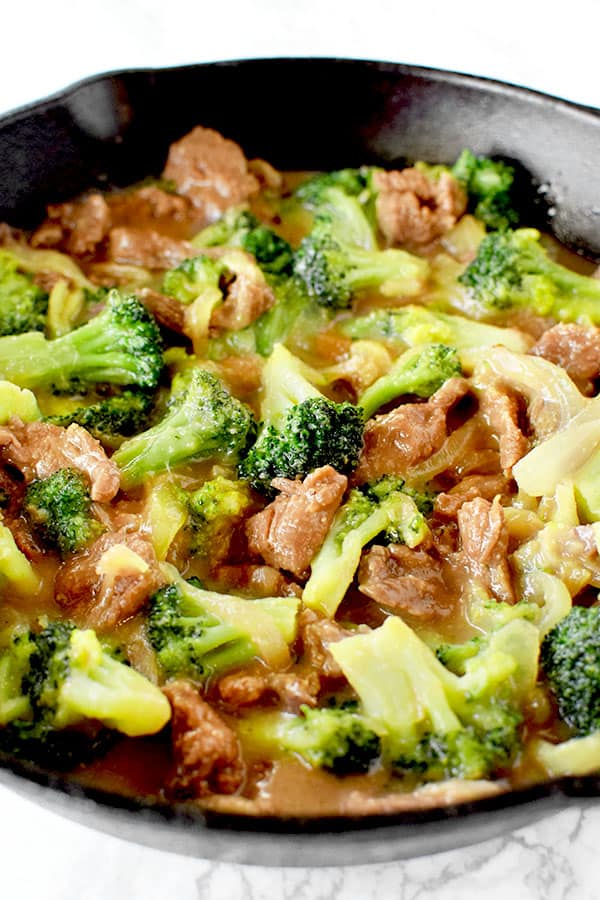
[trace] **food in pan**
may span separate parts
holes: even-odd
[[[528,225],[511,165],[464,151],[452,167],[421,162],[393,170],[372,166],[321,173],[280,173],[264,160],[247,160],[237,144],[200,125],[170,147],[162,178],[49,206],[46,219],[31,234],[2,226],[0,256],[0,748],[2,756],[130,795],[258,815],[369,814],[451,803],[566,774],[583,774],[600,769],[600,399],[600,284],[591,265]]]

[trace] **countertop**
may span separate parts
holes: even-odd
[[[0,113],[56,91],[75,80],[104,70],[262,56],[336,56],[381,59],[452,69],[506,80],[594,106],[600,106],[600,90],[597,71],[600,6],[599,0],[581,0],[571,6],[511,0],[493,6],[472,0],[436,0],[410,5],[399,0],[223,0],[215,5],[204,0],[104,0],[103,5],[65,0],[13,3],[2,14],[4,43],[0,60]],[[232,865],[179,857],[130,844],[71,823],[0,787],[1,896],[25,900],[164,900],[175,896],[179,900],[397,900],[466,900],[483,896],[488,900],[589,900],[600,897],[600,885],[595,873],[600,839],[600,808],[570,809],[509,835],[462,850],[387,865],[316,869],[273,869]]]

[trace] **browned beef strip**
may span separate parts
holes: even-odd
[[[600,376],[600,329],[573,323],[560,323],[545,331],[530,351],[534,355],[540,356],[562,367],[585,393],[590,393],[592,388],[591,382]]]
[[[249,325],[265,312],[272,307],[275,302],[275,295],[267,283],[254,280],[246,274],[242,273],[237,275],[228,289],[226,298],[222,305],[217,307],[212,314],[210,321],[210,329],[239,331]]]
[[[457,518],[462,546],[462,554],[466,565],[475,579],[498,600],[510,603],[516,602],[508,559],[508,548],[509,536],[505,521],[503,509],[498,496],[491,502],[485,499],[478,497],[463,504],[458,512]]]
[[[183,333],[185,324],[185,306],[179,301],[172,297],[167,296],[150,288],[142,288],[136,292],[137,296],[152,314],[159,324],[177,333]]]
[[[342,626],[334,620],[320,617],[310,609],[303,609],[300,614],[298,620],[298,628],[303,650],[302,659],[321,675],[330,678],[342,678],[343,674],[341,669],[328,649],[330,645],[366,629],[362,626],[352,631]]]
[[[245,563],[238,564],[220,565],[211,570],[211,578],[217,582],[220,589],[226,592],[241,593],[256,597],[297,596],[300,587],[284,576],[282,572],[270,566]]]
[[[120,226],[111,229],[108,238],[107,256],[109,260],[117,263],[141,266],[146,268],[160,270],[173,268],[188,258],[200,255],[203,252],[187,241],[170,237],[155,230],[130,226]]]
[[[406,244],[410,246],[427,244],[439,237],[451,228],[466,210],[466,195],[456,180],[449,173],[443,173],[439,179],[432,179],[416,169],[408,168],[401,171],[375,172],[373,177],[375,188],[378,192],[376,203],[377,220],[382,233],[390,244]]]
[[[519,427],[519,403],[517,395],[508,388],[498,384],[491,384],[481,391],[479,397],[481,411],[484,418],[498,438],[500,453],[500,464],[505,474],[510,477],[513,466],[529,451],[529,442]]]
[[[228,208],[245,201],[259,190],[259,183],[256,177],[248,171],[247,161],[240,147],[234,142],[225,138],[214,130],[198,126],[170,147],[167,161],[163,174],[165,178],[174,182],[179,193],[187,197],[200,212],[207,223],[216,219]]]
[[[102,630],[107,630],[130,618],[140,610],[148,599],[165,581],[160,571],[152,545],[149,540],[138,533],[122,530],[103,534],[88,548],[63,562],[55,576],[55,599],[59,606],[69,610],[76,618],[87,626]],[[105,552],[116,545],[124,545],[148,564],[147,571],[131,573],[126,571],[113,577],[98,571],[98,565]]]
[[[405,403],[388,413],[376,416],[368,421],[364,433],[364,444],[358,468],[353,476],[353,482],[359,484],[374,480],[384,475],[405,475],[407,469],[428,458],[441,447],[447,436],[447,426],[446,417],[449,410],[468,393],[469,387],[464,378],[452,378],[425,403]]]
[[[246,531],[250,551],[260,555],[268,565],[288,571],[302,577],[326,537],[347,485],[347,479],[330,466],[325,466],[308,475],[303,482],[280,478],[274,479],[272,485],[282,493],[262,511],[251,517],[247,522]]]
[[[87,476],[90,482],[92,501],[108,502],[114,498],[120,488],[120,474],[116,465],[108,459],[102,446],[81,426],[73,424],[65,428],[42,422],[24,423],[14,416],[7,426],[0,427],[0,443],[4,460],[19,469],[27,481],[46,478],[62,468],[75,468]]]
[[[170,791],[178,798],[196,798],[212,793],[231,794],[236,792],[244,782],[245,770],[237,737],[217,713],[201,696],[193,685],[184,681],[172,681],[162,689],[171,704],[172,712],[171,729],[173,753],[176,766],[176,772]]]
[[[278,701],[278,705],[291,712],[298,712],[302,705],[315,706],[320,688],[320,680],[317,671],[309,671],[301,673],[297,672],[232,673],[221,678],[217,685],[220,698],[229,705],[235,707],[242,707]]]
[[[109,197],[109,203],[114,225],[133,226],[151,223],[153,227],[164,227],[171,232],[175,223],[187,223],[190,216],[190,204],[187,198],[166,191],[155,185],[146,185],[137,189],[116,194]]]
[[[32,236],[31,241],[32,246],[58,248],[74,256],[83,256],[94,253],[97,247],[107,236],[111,223],[110,210],[103,196],[98,193],[93,193],[80,200],[49,206],[47,212],[47,218]]]
[[[495,496],[505,494],[508,489],[508,480],[501,474],[490,474],[480,475],[476,474],[466,476],[447,492],[438,493],[434,502],[434,511],[437,516],[444,519],[455,519],[462,504],[480,496],[489,501],[493,500]]]
[[[371,548],[361,561],[358,576],[360,591],[376,601],[380,606],[394,613],[406,613],[412,616],[424,619],[447,615],[453,608],[442,573],[439,560],[425,551],[418,549],[410,549],[404,545],[392,544],[384,547],[376,545]]]

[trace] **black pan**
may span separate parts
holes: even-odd
[[[600,112],[507,84],[452,73],[393,64],[347,60],[278,59],[229,62],[165,70],[126,71],[95,77],[0,120],[0,219],[17,226],[32,226],[41,220],[45,204],[66,199],[87,188],[125,185],[161,171],[169,144],[197,124],[213,127],[239,142],[249,157],[262,156],[281,169],[326,169],[372,162],[389,166],[414,159],[451,163],[466,145],[479,154],[498,155],[519,163],[523,197],[530,205],[526,221],[551,230],[564,243],[593,258],[600,257]],[[572,804],[580,805],[600,795],[600,777],[574,778],[440,810],[359,819],[335,818],[306,821],[211,815],[138,803],[4,765],[0,770],[0,782],[43,806],[96,829],[160,849],[233,862],[266,865],[336,865],[376,863],[446,850],[498,836]]]

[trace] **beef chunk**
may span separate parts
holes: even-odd
[[[259,183],[256,177],[248,171],[247,161],[240,147],[234,142],[225,138],[214,130],[198,126],[170,147],[167,162],[163,174],[165,178],[174,182],[179,193],[187,197],[202,215],[206,223],[216,220],[229,207],[242,203],[259,190]]]
[[[320,680],[317,672],[309,671],[304,673],[290,672],[232,673],[223,677],[217,685],[220,698],[231,706],[238,708],[276,701],[287,711],[298,712],[302,705],[315,706],[320,688]]]
[[[262,511],[251,517],[247,522],[246,531],[251,552],[261,555],[267,564],[302,576],[326,537],[347,485],[347,479],[330,466],[325,466],[308,475],[303,482],[281,478],[273,479],[273,486],[282,493]]]
[[[155,230],[137,227],[120,226],[110,229],[108,241],[107,256],[110,261],[122,264],[135,265],[147,268],[160,270],[173,268],[188,258],[197,256],[202,252],[189,242],[170,237]]]
[[[32,246],[41,247],[58,248],[74,256],[83,256],[94,253],[99,244],[105,239],[111,224],[110,210],[103,196],[98,193],[93,193],[80,200],[49,206],[47,212],[47,219],[34,233],[31,239]]]
[[[8,426],[0,427],[0,443],[5,460],[20,470],[27,481],[46,478],[62,468],[75,468],[88,477],[91,487],[91,499],[100,502],[108,502],[114,498],[120,488],[120,474],[116,465],[108,459],[100,443],[79,425],[73,424],[65,428],[42,422],[25,423],[13,417]]]
[[[87,549],[73,556],[61,565],[55,577],[55,599],[58,605],[71,611],[87,626],[102,630],[107,630],[130,618],[140,610],[148,599],[164,582],[152,545],[149,540],[139,534],[122,530],[103,534]]]
[[[496,495],[502,495],[508,491],[508,481],[502,474],[474,474],[465,477],[447,492],[443,492],[437,495],[434,502],[434,511],[437,516],[444,519],[455,519],[460,508],[464,503],[479,497],[489,501],[493,500]]]
[[[474,578],[487,590],[500,601],[515,603],[515,597],[508,560],[508,546],[509,536],[505,521],[503,509],[498,496],[491,502],[480,497],[464,503],[461,507],[457,516],[464,562]]]
[[[167,296],[148,287],[138,290],[136,295],[152,314],[159,324],[177,333],[183,333],[185,324],[185,306],[179,301],[172,297]]]
[[[373,177],[375,187],[378,192],[376,203],[377,220],[382,233],[390,244],[406,244],[411,246],[427,244],[439,237],[451,228],[465,211],[467,200],[466,195],[456,180],[448,173],[444,173],[437,179],[433,179],[414,168],[408,168],[401,171],[376,172]]]
[[[292,582],[277,569],[270,566],[244,563],[240,564],[220,565],[211,570],[211,576],[218,584],[222,591],[247,594],[252,597],[265,597],[296,596],[299,591],[298,585]]]
[[[226,298],[223,304],[215,309],[210,320],[211,329],[239,331],[249,325],[265,312],[272,307],[275,302],[275,296],[272,290],[266,282],[256,280],[241,272],[235,278],[228,289]]]
[[[592,382],[600,376],[600,329],[572,323],[560,323],[547,330],[539,339],[530,352],[535,355],[540,356],[562,367],[586,394],[592,392]]]
[[[198,691],[192,684],[184,681],[173,681],[162,688],[172,707],[171,729],[173,753],[176,766],[176,773],[171,786],[172,793],[179,798],[197,798],[212,793],[233,794],[243,785],[245,770],[237,737],[212,707],[203,700]]]
[[[148,223],[155,227],[164,227],[171,230],[174,223],[187,223],[190,215],[190,203],[186,198],[163,190],[156,185],[146,185],[137,189],[113,195],[109,199],[113,225],[137,225]]]
[[[374,480],[386,474],[403,476],[407,469],[427,459],[442,446],[447,436],[446,416],[449,410],[469,392],[468,382],[461,378],[451,378],[425,403],[405,403],[386,414],[376,416],[368,421],[364,434],[364,444],[358,468],[354,474],[353,481],[358,484]]]
[[[484,388],[480,394],[480,408],[484,418],[498,438],[500,453],[500,463],[504,473],[510,477],[513,466],[529,451],[529,442],[519,427],[519,402],[517,396],[509,389],[500,385],[492,384]]]
[[[382,607],[395,613],[405,613],[421,619],[426,619],[448,614],[452,607],[438,560],[425,551],[392,544],[384,547],[376,545],[363,557],[359,569],[358,578],[360,591],[374,600]]]
[[[367,630],[362,626],[352,631],[345,628],[333,620],[326,618],[320,618],[313,610],[305,609],[300,614],[298,624],[303,650],[303,661],[307,663],[322,676],[329,678],[340,678],[344,677],[341,669],[328,649],[330,645],[352,635]]]

